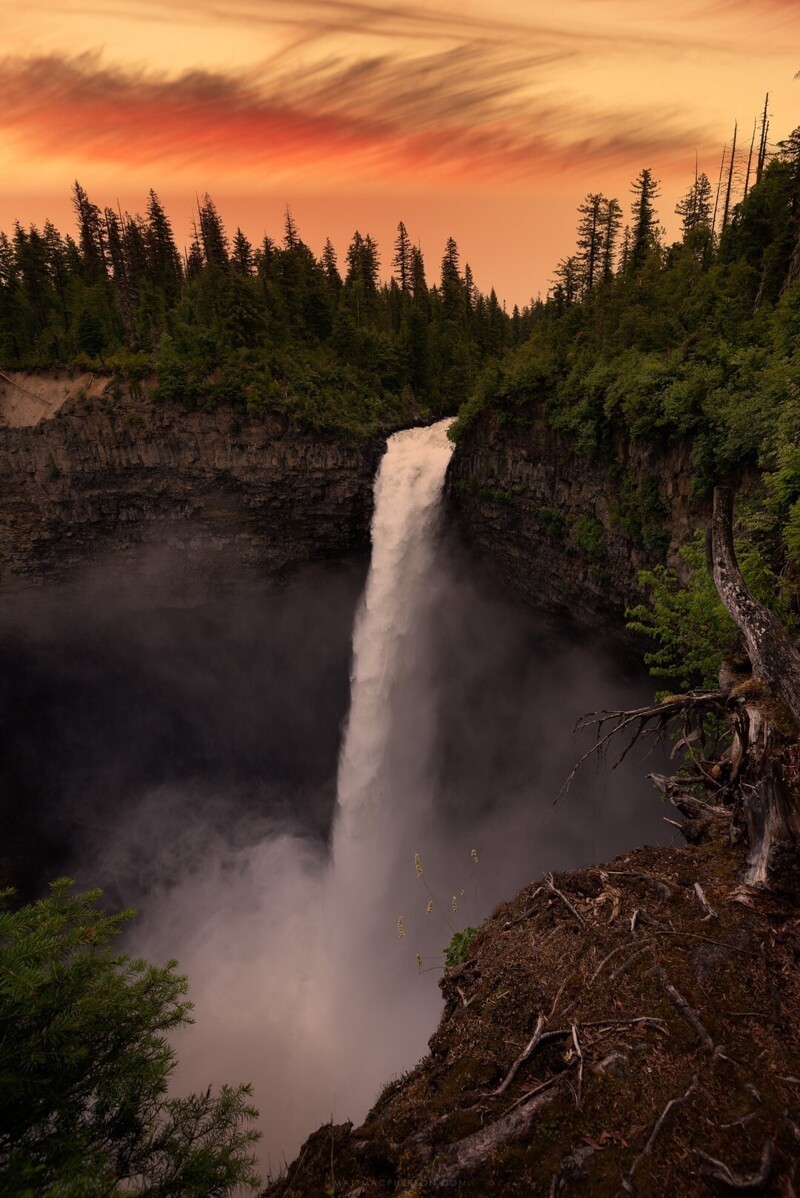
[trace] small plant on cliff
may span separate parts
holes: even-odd
[[[11,890],[0,892],[0,1190],[4,1195],[85,1198],[125,1194],[194,1196],[227,1195],[239,1187],[259,1188],[252,1148],[260,1134],[248,1126],[258,1115],[249,1102],[250,1087],[223,1087],[216,1097],[209,1090],[178,1099],[167,1097],[167,1083],[177,1061],[166,1034],[191,1022],[186,979],[175,973],[175,961],[161,968],[111,952],[111,943],[134,912],[106,915],[98,905],[99,890],[75,895],[69,878],[54,882],[48,898],[10,911]]]
[[[481,925],[458,928],[453,918],[459,911],[459,895],[453,894],[449,906],[440,902],[427,880],[419,854],[415,853],[415,871],[430,896],[426,906],[426,917],[431,917],[436,928],[444,934],[451,933],[450,943],[442,949],[445,970],[451,968],[467,958],[472,942]],[[420,972],[442,966],[436,965],[424,966],[425,958],[417,951],[416,956],[417,965]],[[401,915],[397,922],[397,936],[402,940],[406,937],[405,921]],[[478,917],[478,888],[476,880],[474,887],[474,899],[476,920]],[[470,855],[473,865],[477,868],[479,861],[477,851],[472,849]],[[462,900],[466,898],[467,890],[462,888],[459,893]],[[439,961],[438,957],[431,957],[432,961]],[[437,922],[437,916],[444,922]]]
[[[479,930],[479,927],[469,926],[454,933],[449,945],[443,950],[445,955],[445,969],[450,969],[460,964],[468,958],[471,945]]]

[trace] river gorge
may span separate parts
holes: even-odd
[[[228,554],[223,586],[192,588],[186,577],[203,579],[204,540],[195,541],[190,574],[178,548],[144,542],[132,557],[118,551],[92,555],[64,580],[9,590],[3,601],[0,641],[4,792],[10,816],[5,869],[25,893],[59,872],[105,888],[108,902],[140,909],[127,946],[157,961],[176,956],[190,977],[197,1026],[179,1037],[178,1089],[251,1079],[262,1117],[264,1170],[277,1172],[315,1123],[363,1115],[384,1081],[415,1065],[436,1022],[443,951],[455,930],[479,923],[498,902],[544,871],[600,860],[642,842],[668,839],[661,808],[635,761],[598,778],[590,766],[558,804],[554,803],[580,749],[570,734],[576,719],[589,709],[628,706],[650,695],[650,684],[611,640],[536,613],[509,594],[470,549],[442,494],[450,452],[445,423],[392,435],[376,479],[371,561],[346,551],[270,580]],[[116,465],[121,486],[131,476]]]

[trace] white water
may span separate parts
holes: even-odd
[[[437,986],[443,946],[450,941],[450,897],[458,905],[452,924],[477,923],[497,901],[542,872],[594,858],[601,804],[605,855],[652,837],[661,826],[659,805],[645,820],[640,766],[630,761],[628,789],[611,802],[588,770],[546,828],[541,823],[576,756],[567,731],[583,710],[630,706],[628,684],[608,684],[608,659],[596,650],[558,644],[556,653],[504,599],[477,590],[471,560],[463,570],[449,549],[437,559],[439,499],[450,450],[445,423],[392,436],[376,480],[372,563],[354,633],[350,709],[339,766],[338,799],[332,847],[280,831],[268,816],[243,815],[233,838],[204,812],[200,787],[182,798],[155,792],[131,812],[135,835],[118,832],[119,869],[107,844],[104,865],[114,877],[144,860],[151,879],[134,951],[156,962],[176,955],[190,980],[197,1024],[177,1038],[176,1092],[251,1080],[264,1134],[261,1156],[265,1171],[291,1159],[310,1132],[326,1121],[361,1120],[383,1084],[422,1057],[442,1006]],[[441,919],[426,916],[427,882],[442,901]],[[432,971],[420,977],[414,957],[419,951]],[[395,924],[404,915],[408,936],[399,941]],[[426,867],[424,880],[415,874],[416,851]],[[480,869],[471,864],[472,847],[480,853]],[[618,789],[626,766],[612,776]]]
[[[370,572],[354,631],[350,714],[340,762],[338,781],[338,813],[334,843],[334,867],[340,870],[352,864],[354,840],[364,842],[375,829],[375,819],[389,817],[399,782],[407,787],[414,779],[424,791],[428,780],[427,757],[432,744],[433,718],[426,705],[431,690],[425,686],[415,654],[414,630],[430,586],[435,545],[433,532],[446,470],[453,447],[446,437],[450,419],[433,426],[402,431],[391,437],[376,479]],[[418,672],[411,699],[414,710],[414,740],[403,738],[403,780],[399,780],[395,771],[389,773],[394,727],[405,715],[396,702],[400,686],[408,679],[409,668]]]
[[[384,1082],[417,1062],[442,1004],[433,975],[419,977],[415,950],[440,952],[442,935],[431,928],[432,943],[397,940],[397,916],[424,912],[425,897],[414,869],[414,852],[422,847],[434,811],[429,764],[435,729],[432,680],[414,626],[431,597],[436,516],[450,450],[446,421],[392,435],[376,479],[371,568],[354,632],[350,712],[339,766],[337,810],[331,854],[302,839],[255,828],[251,847],[231,853],[222,843],[191,844],[191,829],[181,830],[182,849],[199,864],[150,907],[151,915],[137,949],[154,960],[164,957],[162,945],[179,946],[180,965],[191,979],[197,1025],[177,1037],[179,1091],[250,1078],[264,1133],[262,1157],[265,1170],[293,1157],[303,1139],[323,1121],[362,1118]]]

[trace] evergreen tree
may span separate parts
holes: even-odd
[[[203,254],[198,235],[196,229],[186,255],[185,272],[188,281],[193,281],[199,278],[202,273],[204,264]]]
[[[406,292],[410,290],[411,286],[412,260],[412,246],[404,223],[400,221],[397,227],[397,237],[395,243],[395,252],[392,263],[396,270],[396,276],[401,291]]]
[[[706,173],[700,173],[695,179],[689,190],[676,206],[675,213],[681,217],[684,240],[694,228],[700,226],[710,229],[712,217],[712,202],[713,190]]]
[[[176,302],[179,297],[183,278],[181,259],[175,243],[171,224],[155,191],[151,189],[148,194],[146,226],[144,236],[150,270],[164,293],[168,303]]]
[[[297,248],[300,240],[298,232],[289,207],[287,204],[285,211],[284,224],[284,240],[283,242],[285,251],[292,251]]]
[[[622,224],[622,210],[618,201],[614,198],[609,198],[605,203],[603,218],[602,280],[607,283],[613,278],[619,232]]]
[[[176,974],[174,961],[160,968],[112,952],[111,943],[133,912],[109,916],[98,906],[99,891],[73,895],[68,879],[53,884],[50,897],[9,912],[7,890],[0,911],[0,1041],[2,1045],[3,1086],[0,1095],[0,1187],[5,1195],[78,1195],[93,1198],[122,1193],[200,1198],[232,1194],[238,1186],[259,1188],[252,1148],[259,1135],[247,1126],[258,1114],[249,1104],[249,1086],[170,1099],[166,1088],[176,1057],[167,1037],[171,1031],[192,1022],[186,979]]]
[[[631,191],[634,196],[632,207],[632,219],[630,252],[627,266],[634,271],[638,271],[657,244],[658,240],[657,214],[654,207],[654,201],[659,195],[659,183],[653,178],[651,169],[643,169],[631,186]]]
[[[342,290],[343,282],[338,267],[338,262],[336,252],[330,240],[326,239],[325,245],[323,250],[321,262],[324,274],[328,285],[336,295]]]
[[[464,300],[463,285],[460,273],[460,260],[458,248],[454,239],[451,237],[447,240],[441,266],[441,293],[443,313],[446,321],[457,324],[463,321],[464,309]]]
[[[604,241],[604,224],[607,225],[608,209],[608,202],[602,193],[589,193],[578,209],[580,216],[577,241],[578,251],[577,256],[581,270],[581,287],[583,291],[591,291],[601,276]]]
[[[210,196],[206,193],[202,204],[199,208],[200,237],[205,261],[207,265],[225,269],[229,268],[229,247],[223,224],[215,205]]]
[[[76,179],[73,185],[73,206],[76,214],[78,225],[82,273],[87,282],[94,283],[106,277],[106,254],[102,220],[100,209],[90,201],[86,192]]]
[[[252,246],[238,226],[233,241],[231,260],[232,267],[237,273],[245,277],[249,277],[253,274],[254,262],[254,256]]]
[[[582,275],[581,265],[576,255],[572,255],[560,261],[555,270],[556,286],[554,296],[560,306],[570,306],[576,303],[580,294]]]

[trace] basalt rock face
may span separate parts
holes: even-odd
[[[228,571],[269,574],[306,560],[364,550],[368,547],[374,473],[386,443],[379,437],[359,443],[332,436],[314,436],[280,415],[252,416],[221,408],[211,412],[192,411],[148,399],[112,398],[108,389],[100,396],[81,394],[68,398],[52,417],[26,427],[0,427],[0,585],[30,584],[68,575],[75,567],[103,558],[127,570],[145,548],[161,549],[190,574],[223,584]]]
[[[577,453],[566,436],[549,428],[541,411],[525,424],[501,424],[495,413],[485,412],[457,446],[448,473],[448,498],[472,545],[489,558],[510,588],[535,607],[565,613],[585,625],[619,623],[625,608],[642,597],[637,581],[638,571],[659,561],[682,568],[678,552],[708,516],[705,506],[692,495],[689,445],[682,445],[660,452],[644,445],[618,445],[613,462],[599,455],[593,458]]]

